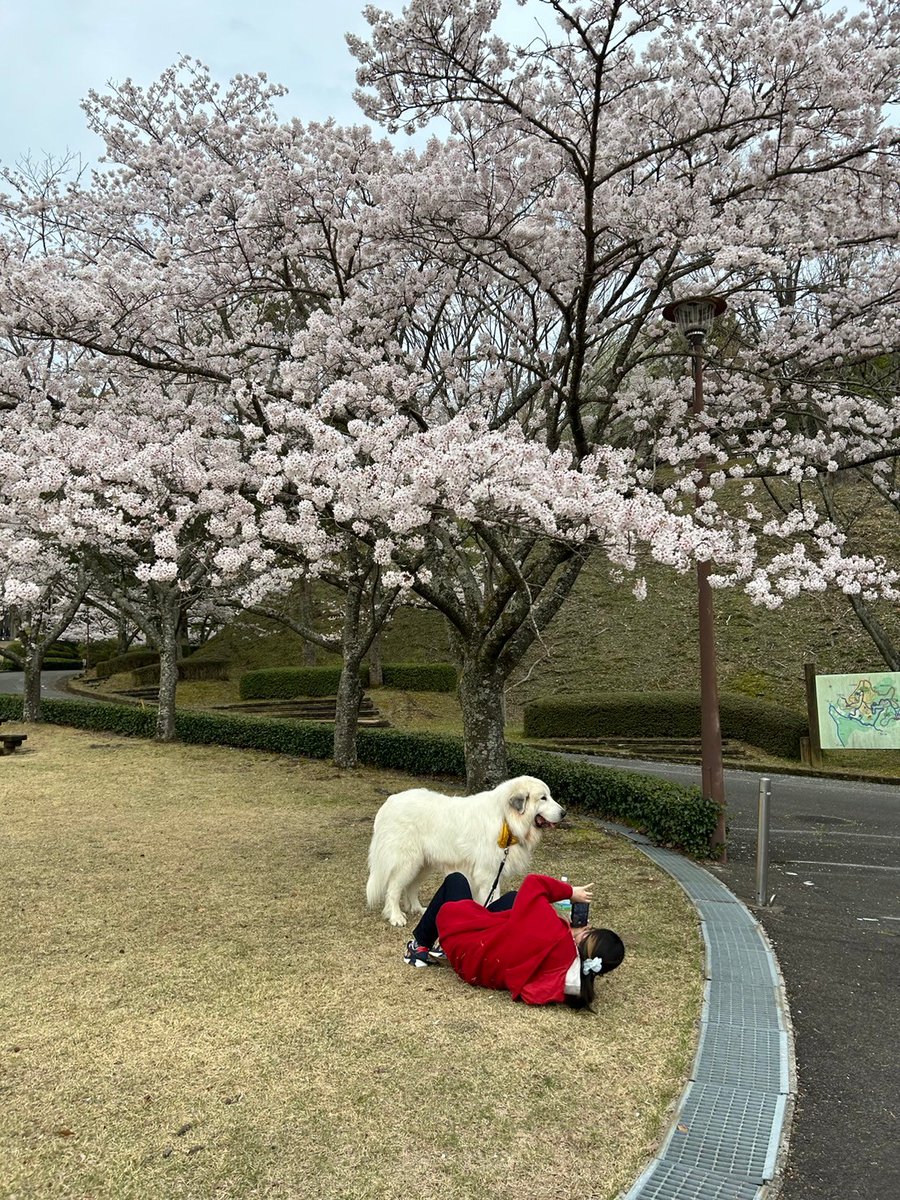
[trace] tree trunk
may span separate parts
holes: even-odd
[[[508,760],[505,739],[505,685],[528,651],[559,610],[585,564],[585,554],[557,544],[523,543],[511,550],[504,548],[494,530],[480,529],[481,539],[495,554],[485,560],[491,569],[476,578],[466,558],[443,546],[442,576],[416,584],[415,590],[447,618],[453,653],[460,667],[459,695],[462,709],[468,787],[471,793],[491,787],[508,777]],[[456,567],[455,577],[449,573],[451,565]]]
[[[890,671],[900,671],[900,653],[892,641],[890,636],[881,624],[872,611],[858,596],[850,594],[846,597],[859,621],[871,639],[885,663]]]
[[[363,693],[363,689],[360,674],[361,656],[350,656],[345,658],[339,682],[336,708],[333,757],[335,765],[342,768],[353,768],[357,761],[356,741],[359,711]]]
[[[383,686],[383,671],[382,648],[383,635],[380,630],[375,636],[370,647],[368,656],[369,672],[369,687],[374,688]]]
[[[160,677],[158,699],[158,706],[155,740],[165,742],[175,740],[176,690],[178,678],[178,609],[170,602],[164,601],[160,617]]]
[[[304,580],[299,591],[299,600],[300,622],[303,626],[312,627],[313,622],[312,605],[312,593],[310,584]],[[304,638],[302,649],[302,664],[308,667],[316,665],[317,657],[316,645]]]
[[[459,694],[462,710],[467,776],[467,792],[471,794],[492,788],[509,776],[505,732],[504,675],[494,666],[487,666],[477,659],[463,659],[459,682]]]
[[[178,613],[176,632],[176,639],[178,660],[181,661],[190,654],[190,649],[188,623],[186,611],[182,610]]]
[[[128,626],[125,618],[121,616],[117,619],[116,655],[120,656],[127,652],[133,639],[128,633]]]
[[[23,665],[23,712],[22,721],[28,723],[38,723],[41,719],[41,675],[43,659],[43,652],[26,644]]]

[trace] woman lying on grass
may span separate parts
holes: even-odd
[[[564,1003],[576,1009],[593,1007],[596,980],[619,966],[624,956],[624,944],[615,932],[590,926],[574,929],[552,908],[553,904],[569,898],[576,902],[590,902],[593,886],[578,887],[545,875],[529,874],[518,892],[509,892],[485,908],[473,901],[468,879],[457,871],[446,877],[416,927],[404,955],[404,962],[422,968],[444,956],[460,978],[471,984],[505,991],[529,1004]],[[441,951],[432,951],[439,938]]]

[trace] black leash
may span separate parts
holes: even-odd
[[[502,871],[509,855],[510,845],[507,845],[496,875],[488,896],[483,906],[486,907],[491,903],[494,892],[497,888]]]

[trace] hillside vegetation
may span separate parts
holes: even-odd
[[[696,590],[694,572],[683,575],[652,565],[641,571],[648,581],[648,597],[641,602],[632,595],[633,579],[615,579],[608,565],[598,556],[589,563],[561,610],[512,679],[507,694],[507,720],[510,737],[520,736],[523,705],[538,699],[624,691],[698,689]],[[887,669],[843,596],[833,593],[804,596],[773,612],[753,605],[745,595],[726,589],[714,593],[720,690],[766,700],[805,714],[803,663],[813,660],[822,674]],[[303,663],[302,639],[274,623],[241,618],[197,653],[231,659],[232,689],[242,671],[260,667]],[[384,634],[383,655],[385,662],[449,660],[446,628],[440,615],[423,608],[404,608],[396,616]],[[406,728],[457,729],[461,723],[455,698],[377,691],[378,709],[392,722]],[[893,773],[900,768],[900,751],[856,752],[828,755],[829,765]],[[900,637],[900,618],[888,605],[880,605],[876,615],[894,636]],[[202,703],[206,688],[196,684],[197,694],[188,696],[185,684],[185,702]],[[316,662],[338,662],[337,657],[318,653]],[[323,589],[318,598],[323,613],[330,601]]]
[[[613,691],[688,689],[697,687],[697,625],[695,577],[652,566],[642,571],[648,582],[648,597],[642,602],[633,597],[631,579],[613,580],[608,565],[597,558],[590,562],[559,613],[511,681],[508,696],[510,725],[518,725],[521,706],[535,699]],[[834,593],[804,596],[773,612],[753,605],[746,596],[727,589],[714,593],[720,689],[765,699],[805,712],[803,663],[814,660],[821,673],[887,669],[844,598]],[[301,665],[304,645],[299,637],[273,622],[241,619],[203,647],[199,654],[230,659],[232,680],[243,671],[268,666]],[[427,609],[404,608],[397,614],[384,634],[384,661],[447,661],[450,655],[443,618]],[[880,618],[900,639],[900,618],[885,605],[877,610]],[[317,663],[338,662],[338,657],[317,652]]]

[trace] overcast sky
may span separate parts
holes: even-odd
[[[28,153],[39,159],[49,153],[59,158],[69,149],[91,162],[99,155],[99,142],[87,132],[79,102],[91,87],[101,91],[108,81],[130,78],[145,86],[183,53],[202,60],[221,83],[238,73],[266,72],[271,81],[285,84],[291,92],[279,105],[280,113],[307,121],[333,116],[343,124],[364,120],[352,99],[356,65],[345,44],[345,32],[366,33],[368,26],[361,14],[365,0],[0,0],[0,46],[4,50],[0,82],[0,162],[11,165]],[[524,31],[533,29],[533,13],[523,12],[513,0],[504,0],[498,29],[518,40],[530,40]],[[405,0],[376,0],[377,6],[398,12]]]
[[[238,73],[266,72],[271,81],[286,84],[291,93],[280,105],[280,113],[307,121],[333,116],[343,124],[365,120],[353,101],[356,65],[343,40],[346,32],[366,33],[368,26],[361,14],[366,0],[0,0],[0,45],[4,49],[0,77],[0,163],[13,164],[29,151],[34,157],[61,156],[68,148],[92,162],[99,153],[99,142],[87,132],[79,103],[91,87],[101,91],[108,81],[129,78],[144,86],[152,81],[182,53],[202,60],[221,83]],[[511,0],[503,0],[507,28],[522,28],[524,16]],[[377,0],[377,6],[399,12],[404,0]]]

